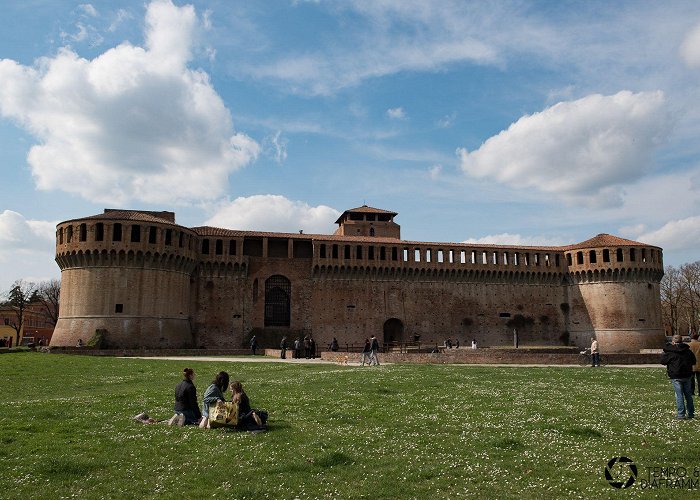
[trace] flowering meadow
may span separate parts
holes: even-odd
[[[676,421],[674,393],[663,368],[495,367],[456,365],[399,365],[368,367],[307,364],[175,361],[20,353],[0,356],[3,377],[0,394],[0,497],[7,498],[452,498],[620,498],[697,498],[700,488],[691,479],[700,472],[700,420]],[[174,390],[184,366],[194,367],[199,397],[217,372],[223,369],[242,382],[253,406],[270,412],[269,431],[262,434],[135,423],[131,417],[143,411],[160,420],[171,417]],[[612,487],[604,475],[610,459],[627,456],[636,464],[635,482],[623,490]],[[631,468],[617,464],[609,469],[613,481],[628,479]]]

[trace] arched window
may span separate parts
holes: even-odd
[[[597,263],[597,255],[595,250],[590,250],[589,255],[589,261],[592,265],[593,264]]]
[[[265,326],[290,326],[290,306],[291,282],[286,277],[279,275],[273,275],[265,281],[265,317],[264,322]]]

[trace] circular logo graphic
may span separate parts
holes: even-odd
[[[635,481],[637,477],[637,468],[633,461],[627,457],[622,456],[611,459],[608,463],[605,469],[605,478],[612,487],[620,489],[624,489],[630,487]]]

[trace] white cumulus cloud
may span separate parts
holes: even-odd
[[[485,141],[477,150],[470,152],[462,148],[458,149],[463,172],[478,178],[489,178],[515,187],[539,190],[561,196],[567,200],[593,206],[611,206],[621,204],[621,185],[641,178],[651,170],[651,157],[656,148],[665,141],[671,125],[663,92],[639,92],[622,91],[610,96],[595,94],[577,100],[559,103],[535,114],[524,116],[505,130]]]
[[[696,250],[700,245],[700,216],[693,216],[682,219],[674,220],[668,222],[658,229],[641,234],[636,239],[642,242],[662,247],[665,250],[687,250],[691,249]]]
[[[688,33],[680,47],[680,53],[681,57],[688,67],[700,67],[700,24],[698,24]]]
[[[59,270],[54,261],[55,249],[55,230],[57,222],[34,220],[27,219],[20,213],[9,210],[0,211],[0,294],[7,291],[16,279],[26,279],[30,281],[39,281],[59,276]]]
[[[157,203],[217,198],[225,191],[229,174],[254,160],[260,151],[259,145],[246,135],[234,132],[231,115],[204,72],[187,66],[190,60],[197,18],[193,6],[175,7],[170,0],[155,0],[148,5],[145,26],[145,47],[138,47],[125,42],[90,60],[80,57],[69,48],[63,48],[55,56],[40,58],[31,68],[9,59],[0,60],[0,115],[10,118],[33,135],[38,143],[30,148],[28,160],[37,188],[45,190],[58,189],[77,194],[91,201],[120,204],[135,200]]]
[[[239,197],[232,201],[221,203],[215,213],[204,223],[210,226],[242,230],[250,230],[280,232],[296,232],[302,229],[305,233],[326,234],[332,234],[335,230],[334,222],[342,213],[326,205],[311,206],[304,202],[291,200],[279,195],[255,195],[248,197]]]

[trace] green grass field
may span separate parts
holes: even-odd
[[[2,379],[0,398],[0,498],[119,497],[226,498],[431,498],[466,497],[495,498],[608,498],[631,497],[696,498],[700,490],[642,489],[650,467],[684,467],[690,479],[700,464],[700,420],[676,422],[673,391],[662,368],[480,367],[457,365],[398,365],[366,368],[313,364],[186,362],[19,353],[0,356]],[[200,397],[216,372],[226,369],[234,379],[242,380],[254,406],[270,413],[269,432],[261,434],[137,424],[129,418],[144,410],[156,418],[170,418],[174,388],[185,365],[194,367]],[[610,458],[627,455],[638,467],[637,482],[625,490],[613,489],[604,478],[604,469]],[[616,467],[612,472],[624,477],[629,469]]]

